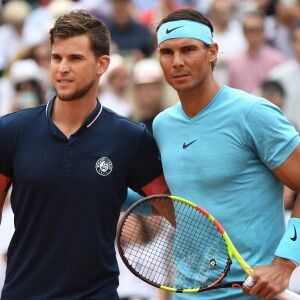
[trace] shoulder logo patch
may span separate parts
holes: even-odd
[[[110,174],[113,168],[113,167],[112,163],[110,159],[106,157],[101,157],[96,163],[95,167],[98,174],[100,174],[102,176],[106,176]]]

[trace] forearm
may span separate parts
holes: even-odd
[[[299,218],[300,220],[300,191],[298,191],[297,194],[296,200],[295,204],[293,208],[291,217],[295,218]]]

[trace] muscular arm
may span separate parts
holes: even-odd
[[[253,267],[254,271],[252,276],[256,283],[250,290],[243,287],[244,292],[254,296],[257,295],[266,299],[271,299],[288,287],[290,277],[296,266],[295,262],[276,256],[271,265]],[[280,181],[289,188],[297,192],[297,197],[295,205],[292,212],[292,218],[300,218],[300,144],[282,165],[272,171]]]
[[[273,172],[280,180],[282,182],[288,187],[298,193],[295,205],[292,212],[292,217],[299,218],[300,218],[300,201],[299,199],[300,195],[299,190],[300,192],[300,145],[298,145],[298,146],[295,150],[282,165],[277,168],[273,170]]]

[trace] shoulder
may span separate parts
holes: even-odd
[[[106,107],[103,107],[103,119],[104,123],[107,123],[108,128],[120,130],[121,132],[125,132],[129,134],[131,133],[134,134],[143,134],[146,130],[146,126],[142,123],[141,123],[131,120],[124,116],[120,115],[112,110]]]
[[[255,104],[264,99],[260,97],[249,93],[244,91],[243,90],[234,88],[224,85],[220,91],[219,93],[219,97],[225,98],[227,103],[232,102],[238,107],[240,106],[243,107],[250,107]]]
[[[266,99],[262,97],[248,93],[244,91],[226,86],[224,86],[219,96],[220,102],[219,109],[221,110],[220,114],[225,115],[226,113],[228,117],[232,116],[236,116],[236,121],[240,122],[245,121],[249,118],[249,115],[254,118],[260,116],[264,116],[265,113],[269,113],[274,114],[280,113],[281,115],[281,110],[275,105]]]
[[[167,121],[169,118],[178,117],[179,115],[179,110],[181,106],[180,102],[177,102],[176,104],[170,107],[165,109],[158,114],[154,119],[153,123],[155,126],[155,124]]]
[[[35,138],[34,132],[43,128],[45,128],[45,124],[47,124],[47,119],[45,111],[45,106],[41,106],[43,107],[38,107],[21,110],[16,112],[5,115],[0,117],[0,140],[6,145],[11,145],[20,139],[24,139],[28,141]]]
[[[44,115],[45,119],[46,119],[46,104],[42,104],[42,105],[36,107],[24,109],[14,112],[5,115],[0,117],[1,121],[1,126],[6,126],[10,128],[21,128],[25,126],[27,125],[25,124],[31,124],[37,122],[38,122],[38,118],[36,117]]]

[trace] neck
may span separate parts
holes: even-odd
[[[80,128],[88,116],[92,113],[95,108],[97,104],[96,98],[92,100],[88,101],[77,99],[79,100],[63,101],[57,97],[54,102],[51,117],[53,122],[68,138]]]
[[[221,88],[221,85],[214,80],[213,80],[209,82],[209,83],[202,87],[198,87],[197,89],[191,90],[188,92],[178,92],[179,97],[183,108],[187,116],[191,118],[195,116],[205,108],[212,100]],[[201,95],[200,97],[198,96]]]

